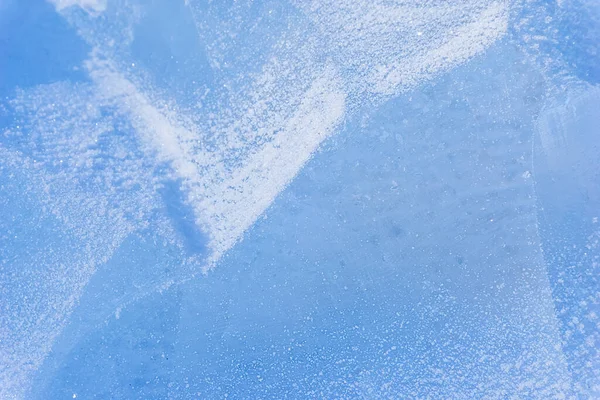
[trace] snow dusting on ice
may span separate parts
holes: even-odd
[[[214,346],[207,354],[227,353],[238,328],[246,326],[250,336],[291,317],[310,322],[310,289],[280,315],[276,303],[293,291],[294,280],[339,281],[320,294],[324,309],[341,313],[355,299],[365,300],[365,309],[382,300],[381,309],[403,300],[433,329],[443,330],[456,321],[443,313],[460,312],[438,298],[460,302],[472,294],[473,315],[484,315],[497,323],[481,334],[464,318],[464,336],[489,335],[491,348],[504,340],[501,329],[524,329],[509,338],[527,349],[506,349],[510,363],[484,367],[506,379],[490,384],[488,375],[466,378],[461,368],[449,371],[422,365],[424,377],[438,376],[446,395],[457,381],[478,382],[478,394],[539,393],[597,393],[598,299],[597,295],[598,233],[595,205],[600,204],[596,169],[589,166],[598,151],[591,127],[596,126],[599,97],[591,45],[581,45],[587,62],[562,43],[561,31],[585,9],[596,22],[593,4],[582,0],[552,4],[503,0],[336,0],[243,1],[47,0],[37,13],[0,33],[0,106],[0,265],[0,399],[18,399],[41,394],[59,373],[69,374],[66,361],[84,342],[116,322],[127,324],[136,305],[162,294],[173,299],[158,326],[173,324],[172,343],[198,339],[185,334],[185,326]],[[397,395],[398,386],[422,395],[398,373],[376,369],[377,362],[365,359],[319,394],[341,387],[365,398]],[[418,345],[379,342],[377,350],[348,346],[352,353],[398,355],[399,364],[431,355],[414,354],[431,332],[414,339]],[[256,234],[271,209],[290,224],[272,244],[261,243]],[[294,203],[284,218],[276,203],[297,181],[318,184],[327,177],[320,196],[291,191]],[[373,255],[351,247],[343,250],[364,264],[356,270],[332,256],[338,245],[334,232],[347,243],[376,244]],[[373,282],[395,282],[401,272],[419,288],[404,287],[393,296],[379,291]],[[308,361],[317,363],[321,337],[316,335],[297,345]],[[9,2],[0,7],[0,23],[30,14]],[[174,379],[157,396],[183,394],[175,384],[182,371],[157,371]],[[295,261],[282,261],[293,253],[306,264],[286,279],[277,276]],[[332,146],[340,151],[319,173],[309,167],[315,159],[328,159]],[[359,342],[374,332],[363,326],[343,332]],[[574,34],[584,43],[598,31],[580,24]],[[8,46],[31,33],[31,53]],[[444,281],[442,260],[450,260],[459,273]],[[164,358],[177,345],[153,340]],[[200,292],[216,293],[214,303],[196,304]],[[452,294],[453,279],[470,288],[475,292]],[[272,296],[263,302],[263,287],[255,283],[272,281]],[[478,235],[485,249],[459,247]],[[86,398],[84,388],[66,387],[70,397]],[[313,244],[306,254],[292,252],[304,240]],[[261,270],[247,272],[252,259],[261,261]],[[377,267],[396,262],[396,275]],[[3,69],[8,77],[25,76],[22,81],[4,83]],[[13,71],[21,58],[31,71]],[[303,229],[316,237],[290,239]],[[473,372],[479,367],[470,359],[461,365]],[[375,224],[387,234],[365,234]],[[218,275],[229,258],[238,264]],[[473,70],[488,81],[478,87]],[[190,362],[179,348],[178,364]],[[376,126],[376,117],[394,127]],[[250,298],[235,302],[247,288]],[[476,93],[479,88],[493,88],[493,93]],[[328,221],[327,208],[339,219]],[[355,139],[365,131],[374,137]],[[587,234],[568,236],[569,229]],[[484,365],[488,355],[476,354]],[[312,214],[301,214],[314,203]]]

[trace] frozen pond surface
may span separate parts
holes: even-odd
[[[511,0],[305,0],[271,1],[129,0],[0,0],[0,398],[4,399],[441,398],[600,398],[600,3],[594,0],[521,1]]]

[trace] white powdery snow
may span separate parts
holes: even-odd
[[[90,13],[97,14],[102,12],[106,10],[107,4],[107,0],[47,0],[51,3],[55,5],[58,12],[66,8],[74,6],[78,6]]]

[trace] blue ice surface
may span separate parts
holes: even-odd
[[[78,72],[77,68],[84,59],[87,51],[86,45],[82,39],[73,34],[72,27],[54,11],[54,7],[49,3],[42,0],[36,0],[20,2],[10,0],[0,5],[0,69],[2,76],[0,83],[0,96],[4,97],[10,95],[11,89],[18,87],[25,87],[68,79],[73,80],[86,79],[85,74]]]
[[[545,398],[549,394],[593,398],[599,395],[599,281],[600,139],[600,77],[599,6],[593,1],[574,1],[566,7],[533,3],[510,16],[515,21],[544,9],[552,19],[530,18],[531,26],[510,29],[506,36],[469,61],[376,107],[367,106],[345,120],[245,235],[206,275],[194,269],[193,261],[208,257],[208,236],[196,222],[183,182],[156,168],[155,207],[141,226],[129,233],[91,275],[65,324],[50,344],[51,348],[35,368],[21,364],[13,376],[26,376],[22,398],[48,399],[329,398]],[[0,304],[7,312],[1,320],[4,331],[20,329],[12,315],[37,315],[25,300],[38,293],[34,284],[59,258],[71,263],[83,235],[49,211],[53,199],[44,198],[42,169],[20,164],[20,157],[53,157],[53,149],[35,131],[40,128],[10,100],[24,91],[59,82],[88,86],[90,79],[82,67],[91,50],[72,25],[46,1],[0,2],[0,150],[10,151],[18,161],[0,160]],[[200,87],[219,108],[220,77],[238,69],[248,72],[226,89],[233,92],[259,70],[275,37],[295,18],[291,7],[264,1],[242,7],[197,5],[195,13],[206,17],[205,31],[200,32],[183,1],[173,4],[143,1],[130,52],[122,61],[153,72],[139,79],[157,86],[168,99],[193,109],[192,92]],[[114,142],[122,143],[135,161],[149,156],[136,149],[132,125],[114,116],[115,131],[91,149],[98,152],[92,175],[77,178],[78,191],[104,187],[94,178],[113,165]],[[214,41],[223,46],[218,71],[200,50]],[[523,38],[526,34],[547,34],[551,39],[532,49]],[[218,29],[237,23],[240,35],[223,40]],[[0,346],[5,355],[22,340],[10,335]],[[107,105],[90,127],[114,111]],[[144,191],[149,183],[141,179],[131,192]],[[102,242],[102,232],[90,236],[92,242]],[[560,145],[547,147],[553,137]]]

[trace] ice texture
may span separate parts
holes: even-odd
[[[600,396],[600,224],[600,86],[600,4],[593,0],[529,1],[505,0],[289,0],[285,1],[115,0],[0,0],[0,399],[385,398],[592,398]]]

